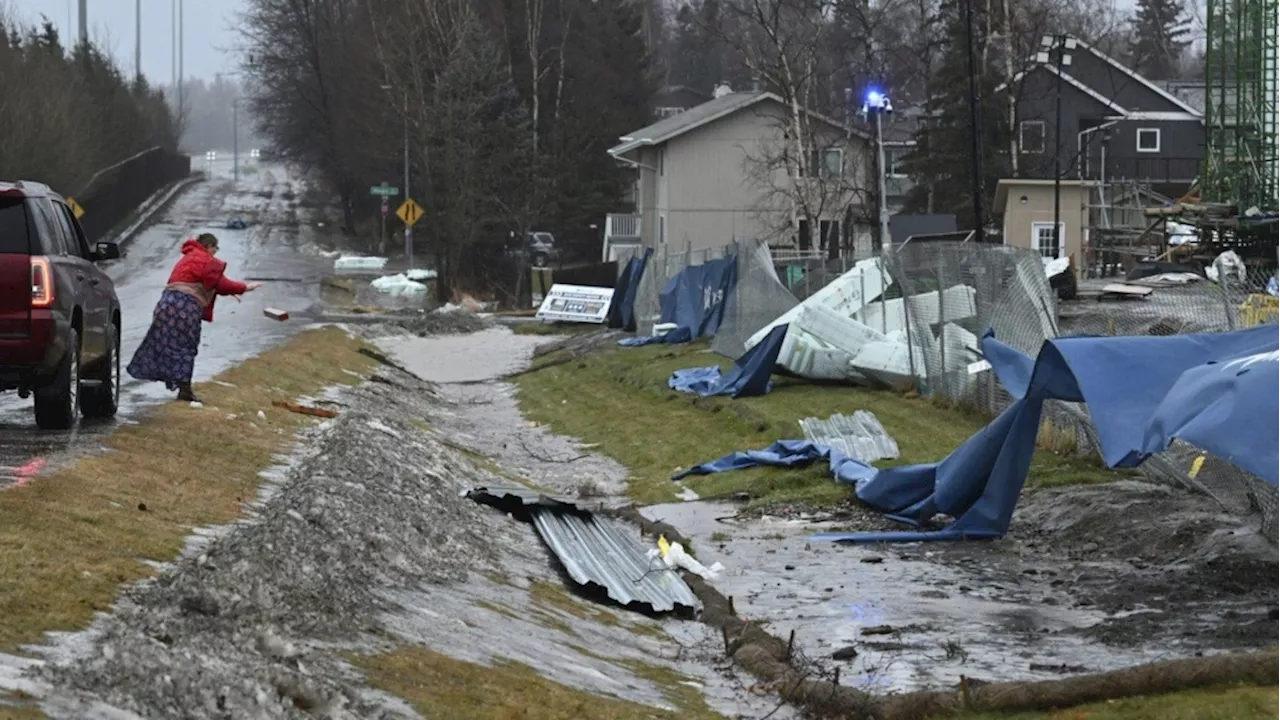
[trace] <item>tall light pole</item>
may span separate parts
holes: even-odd
[[[1063,68],[1071,65],[1071,56],[1067,51],[1076,49],[1076,39],[1064,35],[1042,36],[1042,51],[1037,54],[1037,62],[1048,63],[1052,52],[1055,56],[1053,60],[1056,66],[1055,99],[1054,156],[1054,197],[1053,244],[1052,251],[1053,259],[1057,259],[1063,252],[1060,224],[1061,142]]]
[[[887,170],[883,136],[882,116],[893,113],[891,102],[885,93],[875,89],[868,91],[862,110],[863,115],[874,115],[877,154],[878,194],[880,237],[882,251],[893,248],[889,228],[889,213],[887,203],[887,189],[886,180]]]
[[[238,182],[238,116],[239,86],[237,82],[234,90],[235,94],[232,101],[233,121],[233,180]],[[215,79],[227,77],[239,77],[240,72],[221,72],[215,74]]]
[[[78,7],[79,36],[80,44],[87,47],[88,41],[87,14],[87,0],[79,0]]]

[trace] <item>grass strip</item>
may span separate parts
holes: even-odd
[[[546,678],[527,665],[510,661],[498,661],[491,665],[482,665],[459,660],[422,648],[403,647],[385,653],[351,658],[354,664],[365,672],[370,684],[403,699],[425,716],[463,720],[716,720],[724,717],[706,708],[699,691],[684,684],[689,679],[667,669],[641,663],[620,661],[619,667],[654,683],[678,710],[669,711],[616,698],[606,697],[575,689]]]
[[[75,631],[88,625],[95,612],[108,610],[122,585],[154,574],[142,560],[173,560],[195,527],[222,524],[237,518],[256,495],[260,472],[272,466],[274,456],[287,450],[297,428],[316,421],[272,406],[272,400],[293,400],[334,385],[359,383],[356,373],[372,371],[375,361],[358,353],[361,343],[339,329],[328,328],[305,332],[283,344],[220,374],[215,382],[201,385],[202,410],[175,402],[154,409],[136,425],[122,426],[105,439],[106,452],[81,458],[22,487],[0,492],[0,651],[12,652],[23,644],[38,642],[46,631]]]
[[[877,464],[883,466],[939,461],[989,421],[978,414],[901,393],[775,377],[773,392],[753,399],[701,398],[670,390],[666,383],[673,370],[729,363],[701,342],[678,346],[654,346],[617,350],[558,364],[548,356],[541,368],[515,377],[520,404],[527,418],[550,426],[553,431],[600,445],[600,450],[631,469],[630,496],[642,505],[675,500],[675,488],[669,477],[679,469],[736,451],[763,447],[777,439],[801,437],[798,420],[863,409],[873,412],[900,446],[901,459]],[[849,490],[832,482],[824,464],[801,469],[762,468],[689,479],[684,483],[704,497],[718,497],[745,490],[759,503],[798,502],[825,504],[848,499]],[[1105,482],[1128,476],[1105,468],[1096,459],[1041,449],[1033,459],[1028,486],[1039,487]]]

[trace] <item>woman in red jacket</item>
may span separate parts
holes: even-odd
[[[195,358],[198,352],[203,321],[212,322],[214,302],[219,295],[237,296],[261,287],[259,282],[244,283],[225,277],[226,263],[216,258],[218,240],[214,235],[205,233],[182,244],[182,257],[173,270],[160,300],[155,309],[150,329],[127,368],[130,375],[140,380],[164,382],[169,390],[178,390],[178,400],[197,401],[191,386]]]

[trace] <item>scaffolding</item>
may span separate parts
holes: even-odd
[[[1277,0],[1207,0],[1205,124],[1206,128],[1206,163],[1200,195],[1205,200],[1235,205],[1242,214],[1254,206],[1263,212],[1275,212],[1278,204],[1277,165]]]

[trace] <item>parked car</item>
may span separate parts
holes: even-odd
[[[66,429],[73,426],[81,414],[93,418],[109,418],[117,412],[120,386],[120,304],[112,281],[95,263],[120,257],[117,244],[103,241],[92,247],[75,216],[62,197],[43,184],[21,181],[13,183],[0,182],[0,391],[16,390],[23,399],[34,395],[36,423],[41,429]]]
[[[510,233],[506,249],[509,256],[518,257],[522,254],[526,257],[529,264],[537,268],[542,268],[559,259],[560,253],[554,237],[551,233],[543,231],[524,232],[523,243],[517,242],[515,232]]]

